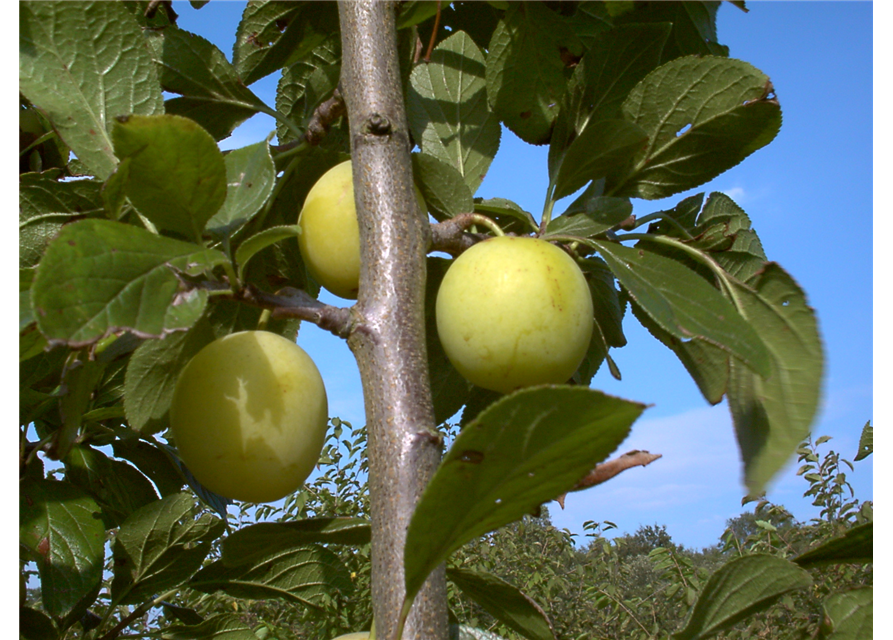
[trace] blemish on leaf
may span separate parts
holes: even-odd
[[[48,554],[50,545],[48,537],[43,537],[38,543],[36,549],[40,555],[45,556]]]
[[[482,462],[484,455],[482,452],[471,450],[466,450],[461,452],[458,459],[463,462],[474,464],[478,464]]]
[[[532,112],[531,110],[527,110],[527,111],[522,112],[519,114],[521,119],[528,119],[532,116]]]

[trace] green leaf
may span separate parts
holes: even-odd
[[[98,217],[103,215],[103,206],[100,197],[101,183],[89,180],[59,182],[54,174],[48,172],[43,174],[31,173],[21,175],[19,183],[19,267],[32,267],[38,264],[47,246],[63,225],[82,217]]]
[[[543,4],[538,3],[513,3],[499,23],[490,40],[486,65],[487,94],[490,106],[508,128],[524,141],[533,144],[543,144],[549,141],[553,124],[559,112],[559,103],[566,90],[566,64],[563,57],[577,57],[582,54],[582,45],[567,22]]]
[[[363,518],[343,517],[318,517],[286,522],[263,522],[242,528],[230,534],[223,541],[221,559],[224,565],[232,567],[256,563],[269,553],[270,549],[315,543],[358,546],[371,543],[371,529],[369,521]]]
[[[704,586],[684,629],[673,636],[673,640],[693,640],[707,638],[754,613],[765,609],[786,593],[811,586],[812,580],[809,573],[788,560],[762,554],[754,554],[732,559],[713,573]]]
[[[211,542],[220,536],[225,528],[225,522],[207,513],[196,516],[193,496],[186,492],[175,494],[149,504],[132,513],[118,530],[113,547],[114,575],[111,590],[112,601],[119,604],[136,604],[183,583],[199,570],[210,549]]]
[[[453,166],[442,160],[426,153],[412,153],[413,173],[426,204],[433,217],[439,221],[442,221],[460,214],[473,212],[475,207],[472,194],[463,177]]]
[[[331,97],[338,84],[340,77],[340,38],[336,30],[332,36],[317,47],[306,58],[283,70],[276,92],[276,109],[295,123],[306,128],[311,119],[316,108]],[[298,135],[278,119],[276,125],[277,136],[280,144],[296,140]]]
[[[474,211],[488,216],[494,219],[505,232],[517,232],[521,234],[528,234],[532,231],[538,231],[539,225],[530,213],[520,207],[516,202],[503,198],[493,198],[487,199],[475,198],[474,203]]]
[[[570,145],[565,154],[555,179],[555,191],[552,197],[556,200],[570,195],[591,181],[600,179],[615,171],[617,166],[624,166],[648,139],[646,132],[638,125],[619,119],[591,121]]]
[[[830,623],[832,630],[830,634],[821,636],[829,640],[859,640],[873,638],[873,587],[869,586],[831,594],[825,601],[823,605],[826,618]]]
[[[241,244],[236,252],[235,259],[239,267],[239,279],[243,279],[245,270],[248,262],[253,256],[262,250],[285,239],[296,237],[300,234],[300,225],[289,225],[283,226],[270,227],[246,240]]]
[[[291,546],[268,549],[267,553],[253,559],[251,563],[229,567],[221,560],[205,567],[188,583],[191,588],[207,593],[213,593],[218,590],[237,598],[260,599],[278,599],[316,608],[321,607],[325,598],[336,591],[349,595],[353,588],[348,570],[333,552],[319,545]]]
[[[873,522],[868,522],[850,529],[841,536],[828,541],[813,549],[794,558],[795,563],[803,567],[810,567],[832,563],[873,563]]]
[[[146,477],[126,463],[109,458],[99,450],[86,446],[74,446],[65,459],[66,480],[85,489],[96,499],[102,510],[103,519],[106,529],[118,527],[135,510],[158,499],[153,487]]]
[[[716,29],[716,15],[721,2],[717,0],[691,0],[686,2],[614,3],[620,5],[627,4],[631,9],[635,3],[635,9],[615,16],[617,23],[647,24],[652,23],[672,23],[673,29],[664,49],[662,57],[663,62],[687,55],[705,56],[710,55],[727,57],[729,53],[728,47],[718,43]]]
[[[247,223],[263,206],[272,193],[276,178],[276,171],[268,143],[261,142],[228,152],[225,156],[226,182],[226,197],[221,208],[206,224],[206,230],[217,238],[227,237]]]
[[[760,336],[771,354],[771,374],[761,378],[733,358],[730,364],[728,400],[745,469],[745,482],[751,495],[758,495],[774,474],[781,470],[808,433],[819,404],[824,363],[822,343],[814,312],[807,304],[805,294],[793,279],[776,263],[768,263],[763,271],[747,282],[747,286],[735,284],[736,294],[740,301],[740,310],[751,326],[759,327]]]
[[[227,196],[227,171],[223,157],[213,138],[194,121],[178,116],[164,115],[160,116],[133,116],[119,119],[112,133],[116,153],[122,160],[129,159],[129,174],[126,189],[127,196],[135,207],[160,230],[173,231],[189,239],[198,240],[206,224],[222,206]]]
[[[859,450],[853,461],[859,461],[867,457],[873,453],[873,428],[870,419],[864,426],[860,437]]]
[[[312,2],[279,2],[263,0],[252,0],[248,2],[237,30],[233,54],[233,64],[243,82],[248,85],[309,55],[311,51],[324,42],[339,29],[337,5]]]
[[[167,91],[182,96],[165,101],[165,112],[190,118],[202,126],[217,140],[227,137],[235,127],[265,107],[263,102],[248,89],[220,50],[205,39],[169,25],[165,29],[148,32],[148,40],[159,68],[162,87]]]
[[[610,229],[627,219],[631,215],[633,208],[628,198],[618,198],[596,195],[600,189],[599,183],[594,182],[562,215],[552,219],[547,226],[547,232],[544,237],[547,238],[551,235],[560,236],[572,236],[584,238],[593,237]]]
[[[590,122],[621,117],[620,107],[632,89],[658,65],[671,25],[665,24],[644,25],[634,24],[614,28],[598,34],[582,59],[575,69],[562,103],[551,138],[548,159],[550,181],[555,181],[559,171],[569,163],[564,155],[580,133],[588,128]]]
[[[163,640],[258,640],[258,637],[247,623],[243,621],[241,616],[234,614],[218,614],[206,619],[196,625],[173,625],[148,634],[152,637],[157,637]]]
[[[35,610],[29,607],[20,607],[19,612],[19,628],[20,640],[59,640],[60,635],[51,618],[42,611]]]
[[[557,386],[524,389],[500,400],[481,413],[462,430],[422,495],[408,529],[404,555],[407,599],[413,598],[429,573],[453,551],[472,539],[514,521],[568,490],[614,450],[627,435],[631,425],[645,409],[644,405],[608,396],[589,388]]]
[[[720,347],[743,361],[760,375],[770,375],[770,354],[763,342],[763,327],[761,323],[745,319],[719,291],[691,270],[676,261],[640,248],[628,248],[612,242],[595,241],[599,251],[621,284],[628,290],[629,294],[660,327],[674,336],[684,340],[700,339]],[[753,327],[760,327],[759,335]]]
[[[122,3],[104,2],[22,2],[20,6],[19,39],[19,90],[48,117],[61,137],[79,159],[99,178],[106,179],[117,165],[108,129],[113,118],[128,114],[153,114],[163,112],[162,94],[155,67],[138,24]]]
[[[781,112],[768,77],[757,69],[742,61],[716,57],[683,57],[663,65],[651,73],[634,88],[622,106],[624,117],[644,129],[650,138],[635,158],[626,175],[612,180],[606,189],[610,195],[657,199],[696,187],[716,177],[774,139],[781,126]]]
[[[154,445],[142,440],[117,438],[112,445],[115,456],[129,461],[152,481],[163,498],[180,491],[184,484],[184,480],[177,469],[167,455]]]
[[[631,308],[636,318],[653,336],[673,351],[682,363],[706,400],[712,405],[718,404],[726,393],[728,384],[729,354],[722,349],[702,340],[683,340],[662,329],[637,303],[632,302]]]
[[[589,258],[581,266],[588,284],[593,303],[594,317],[593,335],[585,358],[575,375],[575,382],[588,386],[601,364],[608,356],[608,348],[617,348],[625,346],[627,342],[622,329],[622,322],[625,311],[626,301],[621,299],[615,284],[614,275],[603,261],[597,258]]]
[[[487,572],[455,568],[449,568],[446,576],[470,599],[479,605],[497,620],[530,640],[555,640],[552,626],[545,613],[538,604],[515,587],[497,576]]]
[[[102,576],[105,534],[98,505],[85,491],[68,483],[45,480],[26,479],[20,483],[19,532],[20,543],[37,563],[40,574],[43,609],[52,616],[61,617],[82,613],[93,601],[98,593]]]
[[[408,123],[410,130],[422,153],[436,157],[450,165],[462,175],[472,195],[477,191],[498,149],[501,133],[499,122],[488,106],[484,56],[467,33],[458,31],[441,42],[432,53],[430,63],[417,65],[412,72],[406,98]]]
[[[147,340],[134,352],[128,362],[125,379],[124,409],[130,427],[144,435],[160,432],[169,426],[168,415],[170,404],[179,375],[185,365],[205,346],[214,340],[215,336],[206,321],[200,320],[188,331],[171,334],[161,340]]]
[[[158,236],[130,225],[100,220],[83,220],[64,227],[49,247],[39,267],[32,290],[32,306],[37,316],[39,329],[51,340],[67,341],[70,345],[89,344],[114,331],[127,328],[141,337],[156,337],[191,327],[201,314],[207,297],[204,291],[182,291],[175,269],[195,276],[227,261],[222,253],[192,244]]]

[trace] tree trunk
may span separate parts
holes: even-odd
[[[384,640],[394,637],[404,594],[403,552],[407,527],[416,503],[441,458],[442,441],[434,423],[426,353],[424,317],[425,263],[430,231],[427,216],[419,212],[413,186],[409,142],[398,62],[394,3],[371,0],[351,0],[339,2],[343,54],[341,87],[349,116],[354,185],[361,240],[361,267],[359,299],[354,309],[358,323],[348,342],[358,361],[362,381],[369,438],[368,444],[372,534],[372,594],[377,638]],[[402,637],[408,640],[446,640],[448,633],[445,579],[442,567],[430,577],[417,598]]]

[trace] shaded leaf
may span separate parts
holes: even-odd
[[[248,85],[299,60],[309,56],[310,52],[325,41],[339,29],[337,6],[329,3],[305,2],[281,2],[262,0],[251,0],[247,4],[237,29],[233,53],[233,64],[243,82]]]
[[[459,214],[473,212],[475,207],[472,194],[463,177],[453,166],[434,156],[424,153],[415,153],[411,155],[413,166],[413,172],[428,209],[436,220],[442,221]]]
[[[572,194],[590,181],[601,179],[616,171],[616,167],[625,165],[648,139],[646,132],[637,125],[620,119],[590,121],[576,139],[570,144],[554,179],[555,185],[554,199],[559,199]]]
[[[19,185],[19,266],[23,268],[37,265],[50,241],[66,223],[88,216],[97,217],[103,215],[103,206],[99,196],[101,183],[89,180],[59,182],[53,172],[41,173],[28,173],[20,176]]]
[[[793,560],[802,567],[810,567],[832,563],[873,563],[873,522],[868,522],[850,529],[841,536],[825,542],[818,547],[798,556]]]
[[[285,239],[292,238],[296,238],[300,233],[300,229],[299,225],[290,225],[286,226],[279,226],[269,227],[263,231],[243,241],[236,252],[235,259],[239,269],[238,276],[243,280],[246,267],[249,260],[256,254],[262,250]]]
[[[584,56],[575,69],[563,98],[550,143],[548,162],[550,181],[555,181],[560,169],[565,166],[565,155],[580,133],[588,128],[589,122],[620,117],[620,106],[636,84],[658,65],[671,25],[665,24],[643,25],[636,24],[613,28],[596,35]]]
[[[684,2],[652,2],[635,4],[635,10],[616,14],[616,20],[620,23],[672,23],[673,28],[664,50],[662,58],[663,62],[682,56],[694,54],[701,55],[728,56],[729,48],[718,43],[716,29],[716,13],[721,4],[720,0],[688,0]],[[615,3],[622,6],[626,3]]]
[[[38,269],[32,290],[32,306],[37,316],[39,329],[51,340],[62,340],[74,345],[94,342],[112,331],[125,328],[142,337],[156,337],[175,331],[188,329],[201,315],[208,293],[197,291],[181,292],[175,269],[194,276],[226,261],[222,253],[193,244],[158,236],[133,226],[104,220],[84,220],[65,226],[48,248]]]
[[[830,622],[832,633],[822,636],[828,640],[859,640],[873,638],[873,588],[869,586],[831,594],[825,601],[823,605],[826,617]]]
[[[764,610],[786,593],[811,586],[812,580],[809,573],[788,560],[762,554],[754,554],[736,558],[726,563],[712,574],[701,591],[684,629],[673,636],[673,640],[691,640],[707,638],[754,613]]]
[[[225,526],[223,521],[207,513],[196,516],[193,497],[187,493],[177,493],[149,504],[132,513],[118,530],[113,547],[114,575],[111,590],[112,600],[119,604],[139,604],[157,594],[182,584],[201,568],[202,563],[210,550],[210,544],[223,533]]]
[[[684,57],[670,62],[653,71],[634,88],[621,108],[625,117],[646,131],[650,140],[636,155],[626,175],[612,180],[606,189],[609,195],[659,199],[699,186],[739,163],[752,153],[773,140],[781,127],[781,112],[768,77],[746,62],[716,57]]]
[[[363,518],[341,517],[318,517],[285,522],[262,522],[236,530],[223,540],[221,560],[224,564],[231,567],[255,563],[275,548],[314,543],[331,544],[342,544],[357,546],[371,543],[371,527],[369,521]]]
[[[134,352],[128,362],[125,379],[124,409],[130,427],[146,435],[159,432],[167,428],[169,407],[179,375],[185,365],[205,346],[214,340],[215,336],[206,321],[200,320],[188,331],[171,334],[160,340],[147,340]]]
[[[306,545],[268,549],[267,553],[253,559],[251,563],[229,567],[221,560],[207,566],[194,576],[188,585],[193,589],[212,594],[218,590],[237,598],[260,599],[278,599],[316,608],[321,607],[325,597],[336,591],[349,595],[353,588],[348,570],[333,552],[319,545]]]
[[[548,142],[553,124],[559,112],[559,103],[566,89],[565,63],[561,55],[581,56],[582,46],[568,23],[559,15],[538,3],[513,3],[500,21],[490,40],[486,62],[486,82],[489,104],[505,125],[524,141],[533,144],[543,144]]]
[[[340,37],[336,31],[307,57],[283,70],[276,92],[276,109],[299,126],[306,128],[316,108],[331,97],[338,84],[340,77]],[[280,144],[296,140],[298,135],[282,122],[277,120],[276,126],[277,136]]]
[[[181,96],[165,101],[165,112],[190,118],[199,124],[217,140],[227,137],[235,127],[256,113],[264,105],[241,80],[222,52],[210,42],[199,36],[177,28],[172,25],[160,30],[147,31],[147,39],[158,67],[161,84],[164,90]]]
[[[179,492],[184,484],[184,479],[168,457],[156,446],[142,440],[117,438],[112,445],[115,456],[129,461],[151,480],[155,485],[162,498]]]
[[[107,530],[118,526],[135,510],[153,501],[158,499],[152,486],[145,476],[126,463],[109,458],[99,450],[86,446],[74,446],[65,459],[66,480],[87,490],[96,500],[102,510],[103,521]]]
[[[19,607],[19,628],[20,640],[58,640],[60,635],[51,618],[45,612],[27,607]]]
[[[99,2],[24,2],[20,4],[19,41],[19,90],[46,115],[65,142],[92,173],[102,179],[107,178],[117,165],[108,128],[114,117],[129,114],[153,114],[163,112],[161,88],[155,67],[138,24],[121,3]]]
[[[82,613],[97,596],[102,576],[105,534],[98,505],[84,490],[69,483],[29,478],[20,482],[19,515],[19,541],[28,551],[39,568],[43,608],[52,616],[65,617]]]
[[[497,620],[530,640],[554,640],[555,636],[552,630],[552,626],[545,613],[538,604],[515,587],[497,576],[486,572],[455,568],[448,568],[446,577],[451,581],[469,598],[479,605]]]
[[[627,435],[631,425],[644,409],[644,405],[615,398],[587,388],[558,386],[546,386],[521,390],[496,402],[465,426],[448,452],[419,501],[407,532],[405,555],[407,599],[413,598],[431,570],[453,551],[474,538],[511,522],[568,490],[594,466],[609,455]]]
[[[759,327],[761,338],[771,354],[771,373],[765,378],[758,376],[735,359],[731,360],[728,391],[727,396],[744,465],[745,482],[751,495],[759,494],[765,485],[786,463],[807,434],[818,409],[824,365],[823,348],[814,312],[807,304],[805,294],[793,279],[776,263],[768,263],[763,271],[749,281],[746,286],[735,283],[735,289],[742,314],[752,326]]]
[[[194,121],[178,116],[165,115],[161,116],[133,116],[119,119],[112,132],[116,153],[122,160],[129,159],[128,178],[126,192],[132,204],[160,230],[174,231],[188,239],[198,240],[207,222],[221,207],[227,197],[227,171],[223,157],[213,138]]]
[[[682,340],[702,339],[727,351],[745,362],[760,375],[768,375],[770,370],[770,354],[762,340],[762,325],[738,313],[734,306],[714,287],[691,270],[676,261],[642,249],[625,247],[611,242],[595,241],[602,256],[611,268],[615,276],[644,311],[667,332]],[[760,327],[761,333],[757,333],[754,327]]]
[[[458,31],[441,42],[432,53],[430,63],[417,65],[412,72],[406,99],[407,119],[410,130],[422,153],[435,157],[450,165],[462,175],[472,195],[477,191],[498,149],[501,133],[499,122],[488,106],[484,56],[465,31]]]
[[[165,640],[258,640],[258,636],[252,631],[251,627],[236,614],[218,614],[193,625],[173,625],[147,634],[148,636]]]
[[[227,237],[247,223],[262,207],[272,193],[276,177],[276,172],[268,142],[261,142],[228,152],[224,157],[226,172],[226,197],[221,207],[206,224],[206,231],[219,238]]]

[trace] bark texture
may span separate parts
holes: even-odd
[[[418,210],[412,180],[409,134],[405,115],[397,52],[394,3],[371,0],[351,0],[339,2],[343,54],[341,88],[349,116],[354,186],[361,240],[361,268],[359,298],[354,310],[354,322],[348,342],[356,357],[361,375],[367,420],[372,531],[372,594],[377,638],[393,639],[404,594],[403,553],[406,531],[416,503],[442,456],[442,439],[435,427],[428,373],[424,323],[425,263],[430,231],[427,217]],[[447,640],[448,630],[445,578],[443,568],[433,574],[417,597],[402,637],[407,640]]]

